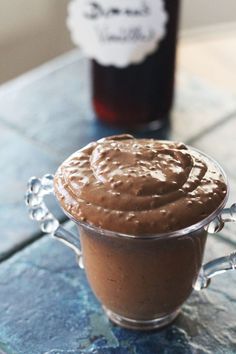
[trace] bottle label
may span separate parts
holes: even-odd
[[[164,37],[166,33],[166,27],[168,16],[164,6],[164,0],[73,0],[69,3],[68,10],[67,24],[70,30],[73,42],[80,47],[87,56],[95,60],[102,65],[112,65],[118,67],[125,67],[131,64],[140,63],[157,49],[160,42]]]

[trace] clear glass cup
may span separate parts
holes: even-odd
[[[236,268],[236,253],[218,258],[202,266],[202,261],[208,232],[215,233],[221,230],[226,222],[236,221],[236,203],[229,208],[224,208],[228,198],[228,193],[223,201],[213,213],[199,222],[183,229],[173,232],[142,237],[133,235],[127,235],[102,229],[83,222],[79,222],[67,214],[77,225],[80,237],[79,243],[79,237],[64,229],[49,211],[44,201],[44,197],[49,194],[53,194],[53,175],[46,175],[41,179],[32,177],[28,183],[28,187],[25,198],[31,218],[39,222],[42,231],[48,233],[74,250],[80,267],[84,268],[90,285],[94,293],[102,305],[108,317],[117,324],[132,329],[146,330],[160,328],[172,322],[179,313],[182,305],[188,298],[193,289],[200,290],[207,287],[214,276]],[[218,165],[226,182],[227,178],[222,168]],[[217,163],[208,156],[212,162]]]

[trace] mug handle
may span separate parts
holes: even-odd
[[[79,238],[72,233],[63,228],[53,214],[49,211],[44,199],[48,195],[54,194],[54,190],[53,185],[54,176],[50,174],[46,174],[41,178],[31,177],[28,182],[27,186],[27,190],[25,196],[25,200],[30,218],[38,222],[40,226],[41,231],[50,235],[65,244],[75,252],[79,266],[83,269],[82,254],[80,247]]]
[[[212,278],[220,274],[222,274],[228,271],[236,269],[236,252],[232,252],[232,253],[226,256],[217,258],[207,263],[202,266],[197,279],[194,285],[194,289],[198,291],[208,287],[210,283]],[[236,222],[236,203],[231,205],[231,207],[223,209],[219,215],[205,228],[210,234],[214,234],[222,230],[226,222]]]

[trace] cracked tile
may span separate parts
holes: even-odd
[[[0,177],[1,192],[0,209],[0,220],[2,236],[0,246],[0,259],[24,242],[34,237],[33,235],[39,233],[39,228],[33,222],[29,220],[24,203],[24,194],[26,190],[27,180],[32,176],[36,175],[40,177],[44,174],[50,172],[54,172],[58,164],[56,161],[43,150],[29,142],[10,129],[7,128],[0,124],[0,148],[1,152],[0,167],[1,172]],[[58,217],[62,217],[62,213],[57,206],[51,203]]]

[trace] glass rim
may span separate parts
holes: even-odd
[[[224,179],[227,188],[225,197],[219,205],[213,212],[203,219],[192,225],[173,231],[161,233],[141,235],[127,234],[116,231],[112,231],[86,222],[76,220],[73,216],[63,209],[63,211],[68,217],[70,219],[74,222],[79,226],[94,232],[99,233],[105,236],[126,238],[130,239],[145,240],[153,240],[158,239],[175,237],[184,236],[188,234],[192,233],[206,226],[217,217],[226,204],[228,199],[229,193],[229,189],[228,178],[224,170],[220,164],[216,160],[200,150],[191,146],[187,145],[187,147],[203,156],[209,160],[214,163],[221,173]]]

